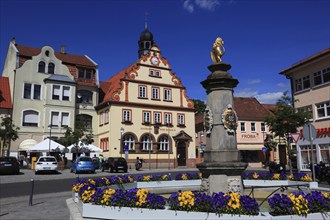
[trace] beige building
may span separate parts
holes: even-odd
[[[146,29],[141,34],[139,42],[138,60],[120,72],[100,84],[101,90],[100,94],[101,102],[96,108],[98,115],[98,127],[100,142],[100,146],[103,150],[103,155],[107,157],[112,156],[121,156],[126,157],[131,167],[135,162],[137,157],[142,158],[147,162],[144,166],[152,168],[171,168],[179,166],[195,167],[195,140],[194,136],[195,126],[194,106],[192,101],[186,96],[186,89],[182,84],[177,75],[173,73],[169,61],[163,57],[159,48],[153,41],[153,35]]]
[[[263,122],[264,118],[271,112],[264,105],[259,103],[256,98],[234,97],[234,108],[237,114],[238,120],[238,126],[236,130],[237,143],[237,147],[240,152],[241,158],[242,161],[247,162],[249,167],[262,167],[262,163],[265,159],[265,153],[261,150],[264,146],[264,141],[267,134],[270,134],[268,126]],[[196,131],[195,135],[196,141],[196,162],[198,163],[203,161],[203,150],[205,150],[206,142],[206,135],[203,124],[204,119],[202,115],[196,115]],[[270,160],[275,161],[279,159],[278,153],[271,151],[270,154]]]
[[[291,81],[291,92],[294,99],[299,101],[294,103],[296,109],[305,109],[309,111],[312,117],[310,120],[317,130],[317,139],[312,143],[316,145],[314,151],[315,153],[314,162],[322,161],[326,163],[330,163],[330,158],[329,154],[330,148],[330,74],[330,48],[328,48],[303,60],[280,72],[282,74],[286,76]],[[308,166],[312,158],[311,157],[310,143],[302,137],[297,143],[297,154],[298,170],[308,170]]]
[[[11,98],[13,101],[13,112],[12,117],[15,125],[20,126],[19,135],[19,139],[12,143],[11,150],[12,155],[16,155],[20,152],[24,152],[30,147],[50,136],[56,140],[63,135],[67,127],[74,128],[75,121],[81,121],[85,123],[89,129],[93,129],[97,134],[97,115],[94,107],[97,103],[98,99],[98,73],[97,64],[87,56],[76,55],[65,53],[63,46],[60,52],[55,52],[53,48],[49,46],[45,46],[40,49],[16,44],[16,40],[14,38],[9,45],[2,76],[8,77],[11,91]],[[95,135],[96,145],[98,139]]]

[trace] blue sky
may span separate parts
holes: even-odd
[[[120,1],[108,0],[81,1],[75,0],[58,1],[52,0],[43,1],[15,0],[0,0],[0,62],[2,70],[10,39],[14,36],[18,44],[36,47],[48,45],[59,51],[61,45],[65,45],[68,53],[87,55],[99,64],[100,80],[104,81],[136,61],[138,57],[138,42],[140,34],[144,29],[146,11],[148,15],[148,29],[153,33],[155,41],[162,51],[162,55],[168,59],[174,72],[181,78],[183,84],[187,89],[187,93],[190,98],[205,100],[206,94],[200,82],[204,80],[210,72],[207,68],[211,63],[210,52],[213,43],[218,36],[222,37],[225,43],[226,53],[223,57],[223,62],[232,64],[232,68],[229,72],[240,82],[234,93],[235,96],[257,97],[261,103],[275,103],[283,92],[290,89],[288,80],[279,74],[280,71],[303,59],[329,47],[330,31],[330,0],[290,0],[258,1],[228,0],[185,0],[149,1],[127,0]]]

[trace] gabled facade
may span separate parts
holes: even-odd
[[[294,99],[299,100],[293,104],[296,109],[304,109],[310,112],[312,117],[311,117],[310,122],[317,130],[317,137],[313,142],[315,145],[314,153],[315,151],[314,163],[321,161],[326,163],[330,163],[330,47],[303,60],[280,72],[283,75],[290,79],[291,85],[291,92]],[[311,159],[312,161],[309,141],[306,141],[303,137],[298,140],[296,148],[298,167],[299,170],[307,170]]]
[[[98,99],[98,73],[97,66],[91,59],[86,56],[82,56],[65,53],[64,48],[59,52],[55,52],[53,48],[49,46],[45,46],[40,49],[16,44],[15,38],[10,42],[2,75],[9,78],[11,93],[11,97],[13,101],[13,120],[15,124],[20,127],[19,134],[19,139],[12,143],[11,152],[27,151],[29,143],[34,144],[40,142],[49,136],[53,139],[57,139],[64,135],[67,126],[74,128],[76,121],[81,121],[85,123],[89,129],[97,129],[96,120],[92,120],[97,118],[94,107],[97,103]],[[97,136],[93,139],[98,140]]]
[[[100,146],[104,150],[103,156],[124,156],[132,166],[135,162],[137,157],[142,158],[147,162],[145,166],[153,168],[184,166],[195,167],[195,140],[193,137],[195,128],[194,121],[194,106],[192,101],[186,96],[186,89],[182,84],[180,80],[172,70],[170,64],[162,55],[158,46],[154,44],[153,35],[146,29],[141,35],[139,42],[139,59],[134,63],[122,71],[113,76],[104,82],[100,83],[101,92],[100,97],[102,98],[100,103],[96,108],[98,115]]]
[[[238,126],[236,130],[237,143],[237,147],[240,152],[242,162],[248,162],[249,167],[261,167],[262,163],[265,159],[265,153],[261,150],[264,146],[264,141],[267,134],[270,134],[268,127],[263,121],[266,116],[272,113],[264,105],[259,103],[256,98],[234,97],[234,107],[237,114],[238,120]],[[195,123],[196,123],[196,132],[195,136],[196,140],[196,148],[197,162],[203,162],[203,151],[205,150],[206,142],[206,135],[203,124],[204,119],[203,115],[197,115]],[[270,153],[270,161],[278,160],[278,156],[272,150]],[[274,105],[268,105],[269,107]]]

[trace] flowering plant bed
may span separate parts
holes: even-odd
[[[189,191],[173,193],[168,200],[169,207],[165,207],[166,201],[164,197],[150,193],[144,189],[132,189],[127,191],[111,189],[97,189],[87,188],[82,194],[81,199],[78,203],[78,205],[83,217],[99,218],[106,219],[110,217],[113,219],[155,219],[155,215],[157,219],[219,219],[219,215],[228,217],[232,215],[238,219],[260,218],[257,201],[248,196],[241,196],[236,193],[225,194],[221,193],[210,196],[203,193]]]
[[[283,195],[277,194],[267,200],[271,209],[270,213],[273,215],[298,215],[305,216],[311,213],[325,213],[330,212],[330,193],[322,193],[318,191],[313,191],[307,194],[302,192],[292,193],[288,195],[282,194]],[[327,217],[330,218],[330,216]]]
[[[257,201],[248,196],[242,196],[236,193],[231,193],[227,194],[221,193],[215,193],[211,196],[199,192],[189,191],[173,193],[167,200],[161,196],[150,193],[144,189],[133,189],[125,191],[120,189],[102,188],[93,188],[84,186],[85,190],[82,193],[81,199],[79,199],[78,206],[83,217],[106,219],[184,219],[282,219],[325,219],[329,218],[330,204],[330,197],[329,193],[323,193],[315,191],[308,194],[298,193],[293,193],[288,196],[276,194],[268,200],[271,209],[271,213],[259,213],[259,209]],[[166,202],[169,206],[165,206]]]
[[[281,174],[275,173],[267,173],[249,172],[243,172],[242,177],[243,179],[248,180],[286,180],[297,181],[308,182],[312,182],[312,179],[310,175],[306,173],[300,172],[302,173],[295,173],[291,175],[288,175],[284,173],[279,173]]]
[[[78,193],[80,189],[85,185],[93,185],[93,187],[103,187],[112,186],[113,188],[123,188],[121,189],[140,188],[133,182],[157,182],[172,181],[172,177],[171,174],[157,174],[155,175],[137,175],[135,179],[130,175],[111,176],[93,179],[81,179],[74,181],[72,191]],[[196,173],[180,173],[176,175],[175,180],[200,180],[200,174]],[[195,182],[191,181],[194,185],[199,183],[200,181]],[[163,187],[162,185],[157,187]],[[187,182],[188,186],[190,184]],[[117,187],[113,187],[115,185]]]

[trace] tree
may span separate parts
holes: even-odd
[[[9,156],[11,144],[11,141],[16,141],[14,140],[18,139],[18,130],[21,129],[13,124],[13,120],[9,117],[4,117],[1,123],[0,134],[1,141],[0,145],[2,144],[2,146],[0,146],[1,152],[1,155],[4,156],[6,147],[7,147],[7,156]]]
[[[59,142],[67,148],[69,146],[74,144],[76,149],[77,154],[80,150],[79,142],[81,142],[82,145],[88,145],[93,143],[94,142],[93,135],[92,131],[87,129],[85,125],[81,122],[77,122],[74,130],[73,131],[71,127],[67,127],[66,131],[63,138],[62,136],[59,141]]]
[[[269,114],[265,119],[265,123],[269,126],[271,132],[276,136],[280,137],[284,137],[286,141],[286,146],[288,154],[289,160],[289,167],[291,175],[292,173],[292,168],[291,159],[292,153],[290,149],[290,143],[288,142],[289,134],[297,132],[297,128],[301,127],[307,123],[307,119],[309,119],[310,115],[307,111],[303,110],[295,110],[293,103],[299,100],[294,100],[288,96],[288,91],[283,93],[282,98],[277,101],[275,111],[274,109],[273,114]]]
[[[196,99],[192,99],[193,103],[194,101],[195,112],[196,114],[200,114],[205,112],[206,104],[205,105],[204,101]]]

